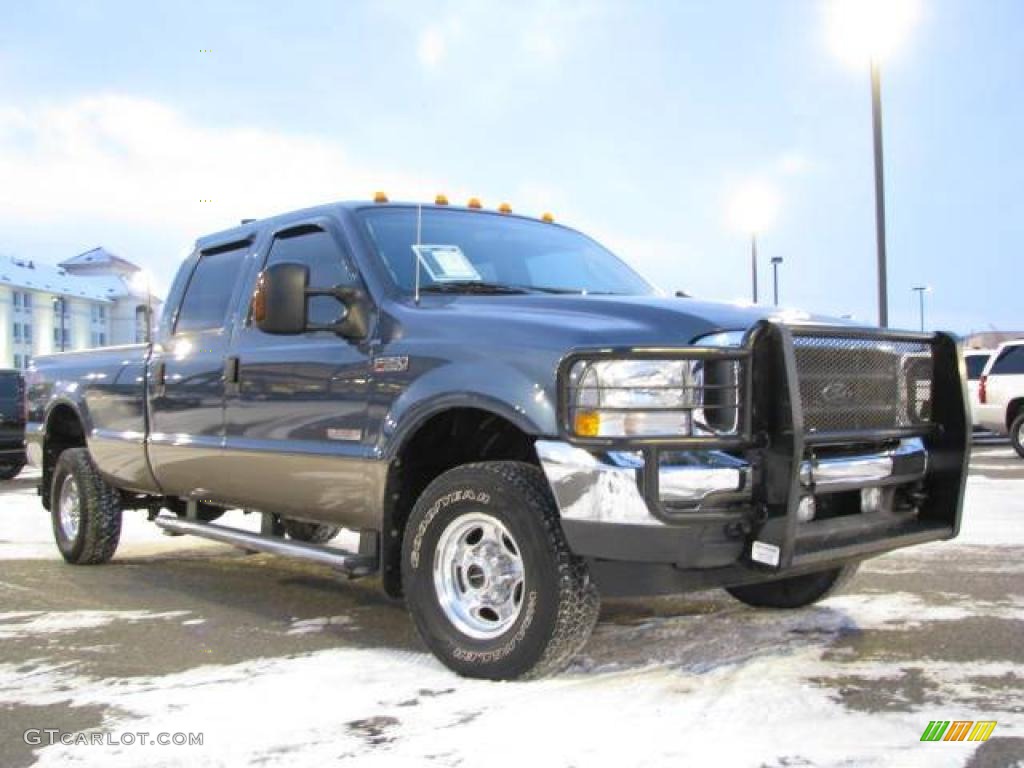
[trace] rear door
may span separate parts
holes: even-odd
[[[1005,409],[1011,399],[1024,396],[1024,345],[1010,345],[1002,348],[997,358],[991,366],[986,383],[986,401]]]
[[[150,437],[150,456],[156,478],[165,494],[187,497],[218,499],[223,445],[224,373],[231,333],[230,310],[241,286],[251,242],[243,241],[208,249],[193,257],[191,272],[180,303],[160,341],[154,344],[149,373]]]
[[[371,461],[372,445],[365,434],[370,380],[370,343],[352,342],[326,330],[289,336],[265,334],[247,320],[237,327],[232,353],[238,376],[227,394],[225,432],[225,477],[227,497],[235,504],[312,520],[336,522],[354,528],[376,525],[368,505],[374,469],[382,463]],[[309,269],[309,286],[320,288],[343,286],[365,288],[339,230],[330,218],[319,217],[300,222],[293,222],[271,234],[263,266],[288,262],[305,264]],[[313,297],[309,303],[309,323],[330,324],[337,320],[343,306],[331,297]],[[251,287],[244,294],[240,316],[248,319]]]

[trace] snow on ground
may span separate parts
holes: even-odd
[[[919,737],[930,719],[996,719],[998,737],[1022,737],[1021,665],[996,654],[959,661],[925,649],[901,659],[924,638],[973,621],[1024,621],[1024,601],[1019,594],[972,596],[948,581],[933,591],[859,587],[803,611],[780,613],[749,610],[718,593],[694,597],[694,611],[644,614],[636,621],[601,623],[583,655],[565,675],[535,683],[493,683],[459,679],[427,654],[396,649],[332,648],[303,654],[260,657],[236,664],[200,665],[183,671],[146,677],[97,677],[41,645],[37,660],[0,664],[0,707],[100,707],[104,728],[117,732],[206,732],[203,747],[53,746],[37,750],[38,765],[168,766],[261,765],[321,765],[347,759],[364,767],[435,764],[474,766],[573,765],[860,766],[962,766],[979,747],[972,743],[920,744]],[[969,481],[964,529],[959,540],[904,551],[869,563],[861,580],[919,577],[928,560],[982,554],[980,568],[995,575],[1020,573],[1024,510],[1018,482],[980,476]],[[0,612],[0,639],[55,636],[125,622],[204,622],[202,613],[130,611]],[[55,558],[48,520],[33,494],[24,489],[1,496],[0,559]],[[162,536],[138,516],[128,515],[120,554],[171,557],[184,548],[209,547],[212,556],[225,550],[218,544]],[[346,614],[292,620],[283,633],[296,639],[353,624]]]

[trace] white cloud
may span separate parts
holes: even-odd
[[[225,226],[242,217],[257,217],[325,201],[368,197],[377,189],[386,189],[393,197],[432,198],[437,185],[407,175],[361,167],[349,158],[341,144],[310,135],[278,133],[252,126],[214,127],[199,124],[183,114],[156,101],[117,95],[107,95],[24,109],[7,108],[0,116],[0,220],[41,222],[56,221],[66,216],[91,216],[114,222],[155,225],[197,233]]]
[[[335,200],[367,198],[381,188],[394,199],[431,199],[439,189],[463,197],[463,190],[394,171],[364,167],[353,161],[340,143],[310,135],[275,132],[249,125],[221,127],[205,125],[160,102],[121,95],[100,95],[61,103],[0,109],[0,247],[27,252],[65,242],[58,259],[95,244],[131,244],[123,255],[151,268],[160,284],[169,280],[186,245],[202,234],[230,227],[245,217],[259,217]]]

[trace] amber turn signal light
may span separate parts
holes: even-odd
[[[599,435],[600,427],[600,417],[599,413],[592,411],[579,411],[575,414],[574,423],[574,431],[576,435],[583,437],[595,437]]]

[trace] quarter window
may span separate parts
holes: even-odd
[[[247,252],[247,245],[242,247],[202,254],[192,273],[182,301],[175,328],[176,333],[216,329],[224,326],[228,312],[230,300]]]

